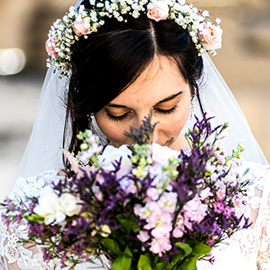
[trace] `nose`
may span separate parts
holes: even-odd
[[[155,125],[154,129],[153,134],[150,134],[150,139],[148,143],[158,143],[159,141],[159,126],[160,124],[157,118],[153,115],[147,114],[149,115],[143,115],[137,118],[137,127],[141,126],[143,123],[144,122],[150,117],[151,125],[153,126]],[[149,125],[147,129],[148,131],[149,129]]]

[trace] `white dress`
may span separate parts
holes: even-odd
[[[237,270],[241,269],[250,270],[270,270],[270,167],[247,162],[243,161],[242,165],[236,169],[244,171],[247,168],[251,168],[247,176],[252,181],[252,185],[250,185],[248,194],[249,200],[246,215],[250,216],[253,221],[253,225],[249,228],[238,232],[232,238],[225,241],[213,250],[212,254],[216,257],[213,265],[205,261],[198,261],[198,270]],[[61,268],[57,262],[44,263],[42,259],[42,255],[37,247],[31,250],[17,244],[17,240],[21,237],[27,237],[26,225],[11,224],[8,228],[2,223],[0,234],[0,270],[20,269],[21,270],[49,270]],[[37,196],[42,188],[54,181],[57,182],[59,177],[54,169],[29,178],[18,178],[14,187],[9,197],[11,198],[18,197],[24,199],[26,195],[32,195]],[[100,270],[104,268],[89,264],[81,264],[76,267],[76,270],[96,269]]]

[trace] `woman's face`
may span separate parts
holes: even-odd
[[[159,122],[156,126],[153,137],[153,141],[161,145],[165,145],[175,150],[183,149],[184,141],[181,131],[189,116],[190,110],[191,94],[189,85],[185,81],[183,76],[174,62],[163,56],[156,56],[146,70],[140,75],[136,81],[95,115],[98,125],[113,146],[118,147],[124,144],[128,144],[132,143],[131,139],[124,135],[124,131],[129,131],[129,127],[133,126],[137,127],[141,125],[143,118],[152,112],[152,123]]]

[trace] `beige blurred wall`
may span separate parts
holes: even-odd
[[[223,38],[223,48],[213,60],[238,101],[249,123],[254,135],[258,141],[269,162],[270,160],[270,84],[270,0],[244,0],[216,1],[204,0],[202,1],[197,1],[207,8],[214,14],[222,19],[222,27],[224,31]]]

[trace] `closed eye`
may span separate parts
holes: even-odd
[[[155,108],[154,110],[159,113],[166,114],[170,114],[174,112],[177,108],[177,105],[176,105],[170,109],[166,110],[158,108]]]
[[[116,116],[109,114],[111,113],[106,112],[106,116],[111,120],[114,121],[118,122],[116,121],[121,121],[125,119],[128,115],[128,113],[126,113],[120,116]]]

